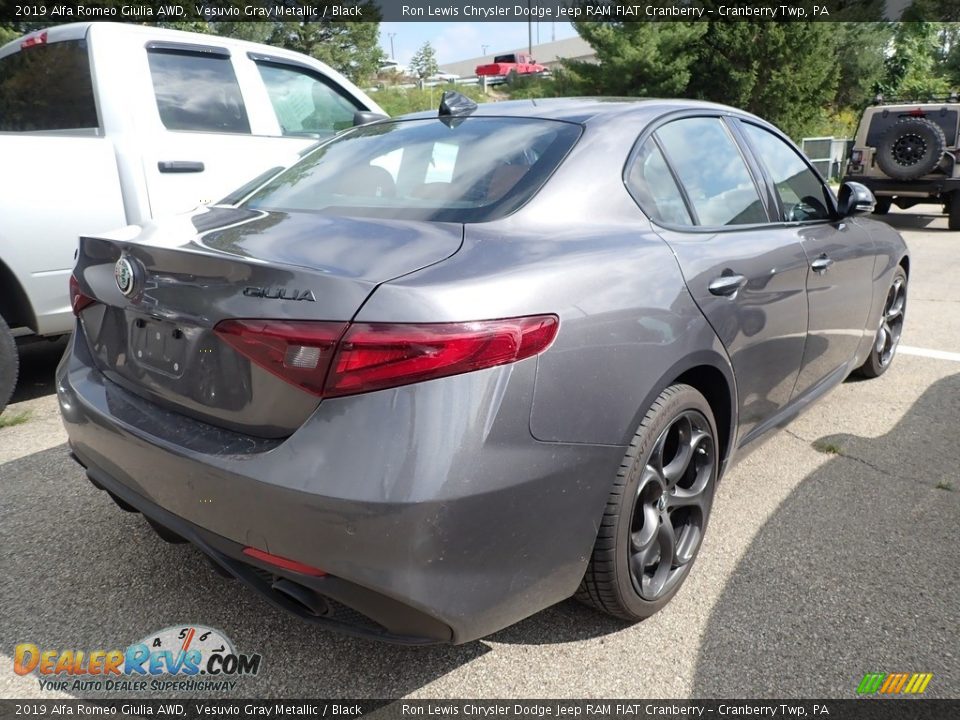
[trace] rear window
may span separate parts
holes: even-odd
[[[92,86],[86,41],[74,40],[32,46],[0,59],[0,131],[15,132],[68,130],[98,128],[99,124]]]
[[[480,222],[501,217],[520,207],[539,189],[580,136],[581,126],[570,123],[537,119],[480,117],[453,120],[427,119],[379,123],[350,131],[326,144],[276,178],[247,201],[247,207],[274,210],[314,211],[338,214],[456,222]]]
[[[148,52],[149,63],[158,109],[162,123],[169,130],[249,134],[251,131],[241,91],[229,56],[205,55],[197,53],[153,49]]]

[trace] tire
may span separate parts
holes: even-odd
[[[907,117],[900,120],[887,130],[881,138],[877,147],[877,163],[882,171],[891,178],[901,180],[910,180],[919,178],[933,171],[938,165],[946,150],[946,142],[943,130],[936,124],[925,118],[917,117]]]
[[[887,215],[891,207],[891,202],[890,198],[877,198],[873,214],[878,215]]]
[[[664,390],[646,413],[621,464],[608,499],[590,561],[575,598],[611,616],[631,621],[642,620],[656,613],[672,599],[689,573],[702,541],[713,500],[719,466],[716,424],[710,407],[703,395],[689,385],[675,384]],[[669,564],[662,559],[663,550],[673,547]]]
[[[854,373],[866,378],[875,378],[885,373],[891,365],[901,338],[907,297],[907,277],[903,267],[898,267],[895,272],[883,306],[880,325],[877,331],[870,353],[865,361]]]
[[[960,230],[960,190],[955,190],[950,193],[950,198],[947,205],[948,225],[948,229],[952,231]]]
[[[0,316],[0,414],[4,411],[16,385],[18,374],[18,365],[19,361],[16,343],[10,330],[4,319]]]

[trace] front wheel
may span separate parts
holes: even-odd
[[[4,411],[15,387],[18,375],[18,356],[16,344],[12,334],[6,322],[0,316],[0,414]]]
[[[892,362],[899,344],[903,328],[907,295],[907,277],[903,267],[898,266],[896,270],[885,300],[878,329],[869,355],[864,363],[855,371],[864,378],[876,378],[886,372]]]
[[[589,564],[576,595],[577,599],[615,617],[633,621],[649,617],[665,606],[676,593],[689,573],[702,541],[712,505],[719,466],[716,424],[710,407],[703,395],[691,386],[678,383],[665,389],[647,412],[627,452],[610,494]]]

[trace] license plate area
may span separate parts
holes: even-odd
[[[153,319],[137,318],[131,323],[130,336],[130,354],[140,366],[177,378],[183,374],[187,342],[184,332],[172,323]]]

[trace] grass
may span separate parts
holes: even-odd
[[[30,415],[29,411],[20,411],[22,412],[8,413],[0,415],[0,429],[23,424],[29,420]]]
[[[409,113],[427,110],[437,110],[443,93],[446,89],[454,89],[479,103],[494,100],[494,96],[484,94],[481,88],[475,86],[451,85],[422,88],[401,88],[388,86],[371,93],[371,97],[390,115],[394,117]]]
[[[953,491],[955,489],[952,483],[948,481],[941,480],[934,486],[938,489],[949,491]]]
[[[827,454],[838,455],[842,454],[842,449],[840,446],[833,443],[816,441],[813,444],[814,449],[822,453]]]

